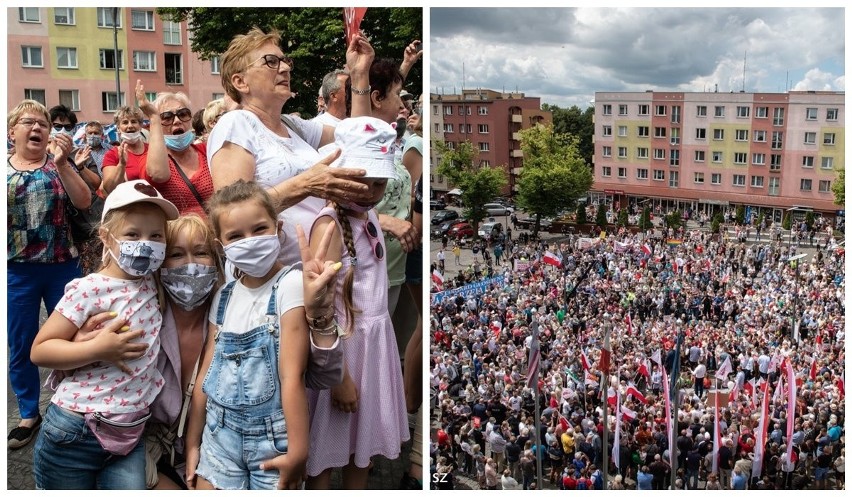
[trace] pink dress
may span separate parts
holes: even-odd
[[[399,457],[401,444],[409,439],[409,432],[400,359],[393,326],[387,307],[388,278],[385,259],[377,260],[365,228],[367,220],[349,217],[358,259],[353,287],[353,302],[361,312],[356,314],[353,335],[343,340],[344,356],[349,373],[359,393],[358,410],[354,413],[345,413],[332,406],[331,390],[307,390],[311,420],[309,455],[306,469],[310,476],[316,476],[326,469],[346,466],[352,454],[357,467],[368,467],[371,456],[380,455],[393,459]],[[336,317],[341,326],[347,329],[346,315],[342,297],[343,281],[350,264],[350,259],[344,245],[341,256],[343,266],[338,274],[337,288]],[[377,227],[379,244],[385,245],[375,210],[370,210],[368,219]],[[317,217],[328,216],[337,221],[335,210],[326,206]]]

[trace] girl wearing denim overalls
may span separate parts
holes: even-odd
[[[209,218],[227,259],[235,268],[234,281],[222,287],[212,301],[209,317],[212,340],[208,340],[198,373],[203,382],[197,382],[191,404],[186,442],[187,482],[190,488],[253,489],[298,488],[308,454],[308,412],[304,378],[309,352],[308,328],[304,310],[302,272],[278,263],[280,223],[268,194],[256,184],[239,181],[213,194],[208,204]]]

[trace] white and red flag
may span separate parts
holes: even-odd
[[[650,369],[651,367],[650,360],[646,358],[638,362],[638,373],[650,379],[651,373]]]
[[[433,270],[431,277],[434,284],[437,290],[441,291],[443,289],[444,277],[437,268]]]
[[[629,383],[627,387],[625,393],[626,396],[631,396],[640,402],[647,405],[648,401],[646,397],[639,391],[633,383]]]
[[[343,7],[344,19],[344,29],[346,42],[348,47],[352,37],[359,31],[361,22],[367,10],[367,7]]]
[[[637,418],[637,412],[627,408],[623,403],[620,407],[619,411],[627,420],[632,422],[633,420]]]
[[[662,366],[661,351],[659,348],[651,355],[651,360],[657,364],[658,366]]]
[[[817,364],[816,355],[814,354],[811,360],[809,371],[809,379],[811,380],[815,380],[817,376]]]
[[[788,388],[788,420],[792,420],[795,419],[796,400],[797,392],[796,379],[792,364],[792,361],[786,361],[786,368]],[[792,461],[792,449],[794,444],[789,442],[793,440],[793,435],[794,423],[788,421],[787,426],[787,452],[786,450],[787,461]]]
[[[668,445],[670,448],[675,447],[674,440],[675,442],[674,431],[672,421],[670,389],[668,377],[665,368],[661,368],[662,372],[662,379],[665,401],[665,416],[666,428],[668,435]],[[675,450],[670,450],[670,457],[669,464],[674,467],[674,456],[676,452]]]
[[[588,357],[584,351],[581,351],[581,358],[580,356],[581,361],[584,371],[590,371],[591,369],[591,362]]]
[[[712,456],[712,473],[718,473],[718,455],[721,438],[719,416],[719,396],[718,389],[715,396],[714,423],[714,436]]]
[[[604,374],[609,374],[610,368],[611,359],[611,355],[610,334],[608,329],[605,335],[604,345],[601,350],[599,365],[598,369]]]
[[[632,319],[629,312],[627,312],[625,318],[625,323],[627,326],[627,332],[628,336],[633,334],[633,330]]]
[[[650,256],[652,254],[652,250],[649,244],[645,243],[646,244],[641,245],[640,249],[646,256]]]
[[[607,401],[611,406],[615,408],[617,404],[617,399],[619,395],[616,389],[610,386],[609,388],[608,386],[607,397]]]
[[[490,328],[492,332],[493,332],[495,336],[499,336],[500,332],[501,332],[503,327],[501,322],[495,320],[490,323]]]
[[[620,445],[621,423],[621,408],[620,395],[616,394],[617,399],[616,404],[615,419],[616,417],[614,443],[612,451],[612,456],[613,464],[618,468],[620,468]],[[608,420],[603,421],[608,424]]]
[[[777,403],[783,402],[784,393],[783,386],[783,377],[779,377],[778,380],[775,391],[772,397],[773,401]]]
[[[530,327],[532,332],[532,340],[530,346],[527,374],[527,384],[526,386],[534,391],[537,396],[538,392],[538,383],[540,356],[540,350],[538,334],[539,326],[537,322],[533,322]]]
[[[721,380],[726,380],[728,375],[732,372],[732,368],[730,360],[730,355],[728,355],[725,360],[716,372],[715,377]]]
[[[554,266],[559,267],[561,266],[561,258],[552,252],[550,251],[546,251],[542,259],[544,263]]]
[[[752,477],[760,478],[764,459],[764,451],[766,440],[769,420],[768,419],[769,389],[765,388],[763,395],[763,399],[761,407],[761,414],[756,435],[757,439],[754,448],[754,458],[752,470]],[[793,444],[788,442],[789,447],[792,448]],[[794,423],[787,423],[792,427]],[[792,436],[788,433],[788,437]]]

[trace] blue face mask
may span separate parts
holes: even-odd
[[[188,131],[178,135],[164,135],[166,147],[171,150],[182,151],[191,145],[195,138],[195,135],[193,131]]]
[[[100,136],[95,135],[91,135],[86,137],[87,142],[88,146],[93,147],[99,147],[102,143],[102,137]]]

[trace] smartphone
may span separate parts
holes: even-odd
[[[415,50],[417,51],[421,51],[422,49],[422,43],[419,42],[415,44]]]

